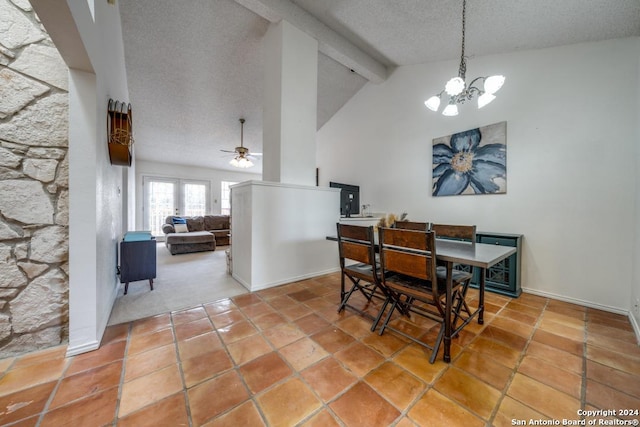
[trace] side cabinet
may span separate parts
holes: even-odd
[[[156,239],[151,240],[135,241],[120,241],[120,282],[125,284],[125,289],[124,293],[127,294],[129,282],[144,280],[149,280],[151,290],[153,290],[153,280],[156,276]]]
[[[476,241],[479,243],[500,245],[514,247],[517,249],[516,253],[485,271],[485,290],[513,297],[518,297],[521,293],[521,260],[522,252],[521,248],[522,240],[522,235],[518,234],[490,233],[491,232],[476,232]],[[480,268],[475,268],[474,275],[471,286],[477,288],[480,282]]]

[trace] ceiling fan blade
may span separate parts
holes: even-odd
[[[258,156],[259,157],[263,156],[263,153],[250,152],[250,155],[254,156]]]
[[[220,149],[221,152],[232,153],[236,153],[236,151],[234,150],[228,150]]]

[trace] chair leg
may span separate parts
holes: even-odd
[[[384,302],[382,307],[374,321],[371,328],[371,332],[374,332],[377,327],[379,322],[383,315],[385,310],[388,305],[390,301],[390,297],[387,297]]]
[[[379,334],[381,336],[386,328],[390,320],[391,316],[397,305],[397,300],[394,300],[386,318],[382,325],[380,329]]]
[[[430,362],[432,365],[435,361],[440,346],[444,335],[444,324],[441,324],[440,330],[436,339],[436,341],[433,348],[431,357],[430,358]]]
[[[357,286],[357,285],[354,281],[354,283],[350,290],[344,295],[340,305],[338,309],[338,313],[339,313],[346,307],[348,299],[349,299],[352,293],[353,293]]]

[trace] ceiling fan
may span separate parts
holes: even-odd
[[[235,154],[235,157],[229,162],[232,166],[242,168],[246,168],[251,167],[254,165],[251,159],[257,159],[257,157],[262,155],[262,153],[251,153],[250,155],[249,149],[243,146],[243,128],[245,121],[244,117],[239,119],[241,126],[241,144],[233,150],[221,150],[222,152],[231,153]]]

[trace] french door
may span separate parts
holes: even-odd
[[[143,180],[144,200],[143,208],[144,230],[151,230],[152,234],[159,238],[163,237],[162,227],[166,217],[171,215],[192,216],[204,216],[209,210],[210,183],[208,181],[186,180],[145,176]]]

